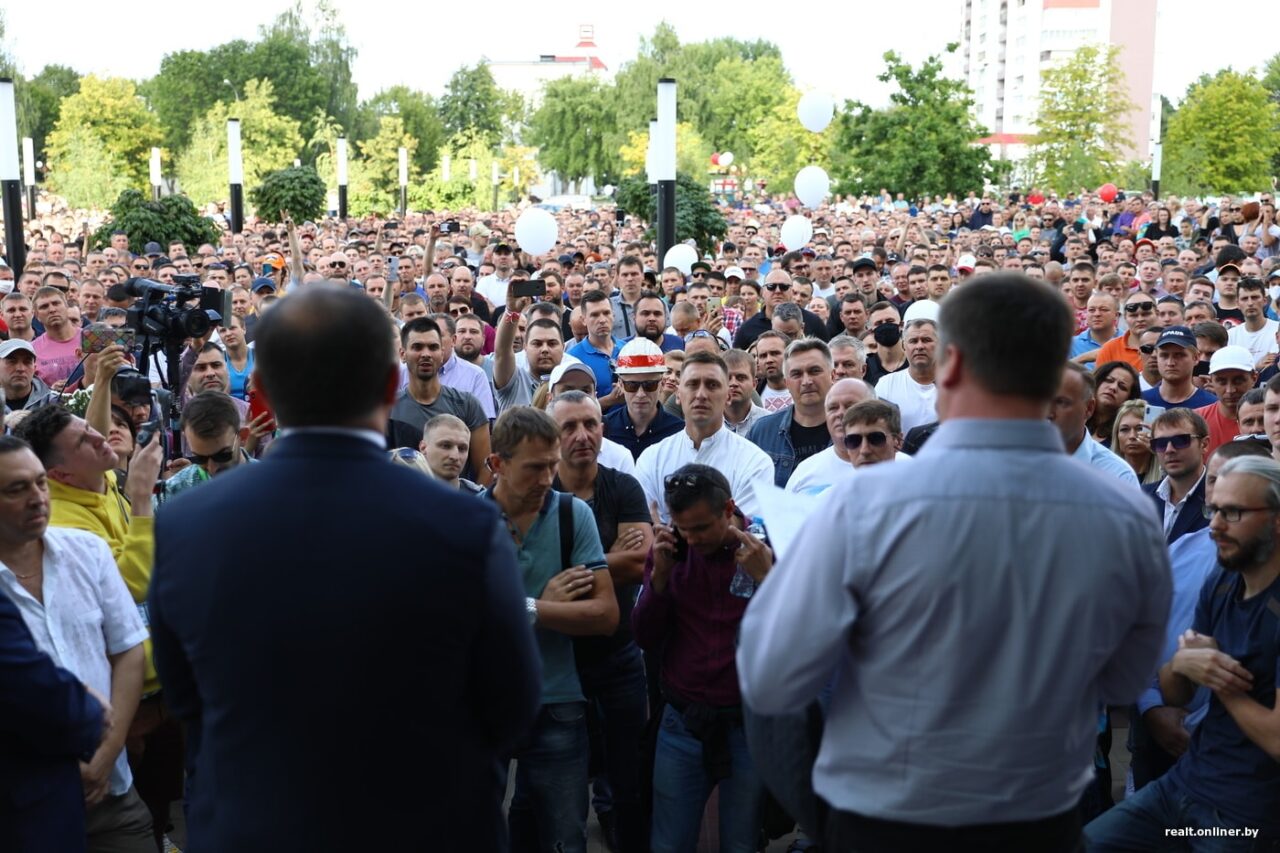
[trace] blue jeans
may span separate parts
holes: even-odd
[[[559,853],[585,853],[586,843],[588,760],[588,743],[584,702],[543,704],[533,730],[515,756],[517,763],[515,789],[508,816],[512,851],[555,851]]]
[[[654,853],[685,853],[696,848],[702,816],[713,785],[703,766],[701,742],[687,732],[680,713],[668,705],[664,711],[657,744],[654,772],[654,797],[651,847]],[[729,734],[729,745],[732,762],[732,774],[719,782],[719,833],[721,853],[756,853],[759,827],[759,805],[764,789],[749,754],[743,729],[735,726]]]
[[[1192,851],[1196,853],[1256,853],[1278,849],[1272,839],[1199,837],[1189,838],[1166,836],[1165,829],[1196,828],[1202,829],[1239,827],[1237,823],[1223,816],[1215,809],[1190,798],[1166,776],[1162,776],[1095,819],[1084,829],[1089,853],[1108,853],[1112,851]]]
[[[579,676],[584,694],[596,713],[600,730],[599,742],[592,745],[601,752],[600,770],[595,781],[595,806],[597,813],[613,812],[622,849],[643,849],[644,828],[641,807],[641,740],[647,716],[647,690],[645,672],[640,651],[634,644],[628,644],[600,662],[579,668]]]

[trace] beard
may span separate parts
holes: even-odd
[[[1275,550],[1276,545],[1274,537],[1268,534],[1264,534],[1249,540],[1231,540],[1239,546],[1237,552],[1229,557],[1223,557],[1220,546],[1218,550],[1218,560],[1224,569],[1237,572],[1246,571],[1267,562],[1271,557]]]

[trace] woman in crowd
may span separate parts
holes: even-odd
[[[1152,450],[1150,428],[1145,422],[1147,403],[1142,399],[1126,401],[1117,412],[1112,432],[1111,449],[1131,466],[1142,484],[1158,482],[1164,473]]]
[[[1120,408],[1125,402],[1138,399],[1140,395],[1139,376],[1129,363],[1118,361],[1111,361],[1098,366],[1095,371],[1096,390],[1095,395],[1096,406],[1095,411],[1088,423],[1090,434],[1104,446],[1111,447],[1112,432],[1116,416]]]

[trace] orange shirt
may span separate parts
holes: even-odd
[[[1128,334],[1126,333],[1105,343],[1098,352],[1095,363],[1098,367],[1109,361],[1121,361],[1128,362],[1140,375],[1143,369],[1142,356],[1138,349],[1127,345]]]
[[[1219,447],[1232,441],[1239,433],[1238,421],[1229,419],[1222,411],[1218,402],[1193,410],[1204,418],[1209,428],[1208,433],[1209,441],[1205,455],[1205,459]]]

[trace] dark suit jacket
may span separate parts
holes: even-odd
[[[0,851],[67,853],[86,850],[84,798],[78,762],[91,757],[99,742],[103,720],[101,704],[86,692],[80,681],[38,649],[17,608],[4,592],[0,592]]]
[[[1205,493],[1205,479],[1203,475],[1196,487],[1188,496],[1176,519],[1173,527],[1166,537],[1166,543],[1171,544],[1183,535],[1205,528],[1209,524],[1203,513]],[[1156,510],[1158,522],[1164,527],[1164,502],[1156,493],[1160,481],[1155,483],[1146,484],[1141,487],[1153,500]]]
[[[361,851],[384,829],[411,822],[412,849],[505,849],[500,763],[529,728],[540,704],[540,665],[510,538],[492,505],[437,484],[412,469],[395,466],[371,442],[353,434],[302,433],[281,438],[263,463],[239,467],[176,497],[157,513],[155,567],[149,601],[156,662],[169,706],[188,724],[188,851]]]

